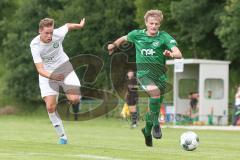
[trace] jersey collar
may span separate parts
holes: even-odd
[[[148,36],[146,32],[146,29],[143,29],[143,33]],[[157,37],[159,34],[159,30],[156,35]],[[150,35],[149,37],[151,37]]]

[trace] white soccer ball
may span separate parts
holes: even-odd
[[[185,132],[181,135],[180,140],[180,144],[183,149],[187,151],[192,151],[196,149],[198,147],[199,143],[199,138],[197,134],[191,131],[186,131],[188,132]]]

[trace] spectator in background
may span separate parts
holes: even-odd
[[[235,95],[235,103],[234,107],[233,116],[232,124],[234,125],[238,125],[239,122],[240,124],[240,86],[239,86]]]
[[[199,120],[199,111],[198,102],[199,96],[198,92],[192,92],[189,94],[190,102],[190,106],[188,110],[188,114],[190,119],[193,124],[197,124]]]
[[[137,107],[136,107],[138,99],[137,86],[137,80],[135,76],[135,74],[133,70],[129,70],[127,73],[127,87],[126,102],[129,108],[130,113],[131,117],[131,121],[132,121],[131,127],[133,128],[137,127],[137,120],[138,118]]]

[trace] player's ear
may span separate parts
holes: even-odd
[[[147,20],[145,20],[145,26],[147,26]]]

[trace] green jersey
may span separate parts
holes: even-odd
[[[152,74],[160,73],[159,76],[160,77],[165,74],[164,70],[165,68],[166,58],[163,54],[163,53],[166,49],[170,51],[172,47],[176,46],[176,40],[167,33],[163,31],[159,31],[156,36],[152,37],[147,35],[145,29],[141,30],[134,30],[129,33],[128,32],[127,39],[128,41],[133,43],[135,44],[136,52],[137,73],[137,76],[140,78],[149,73]]]

